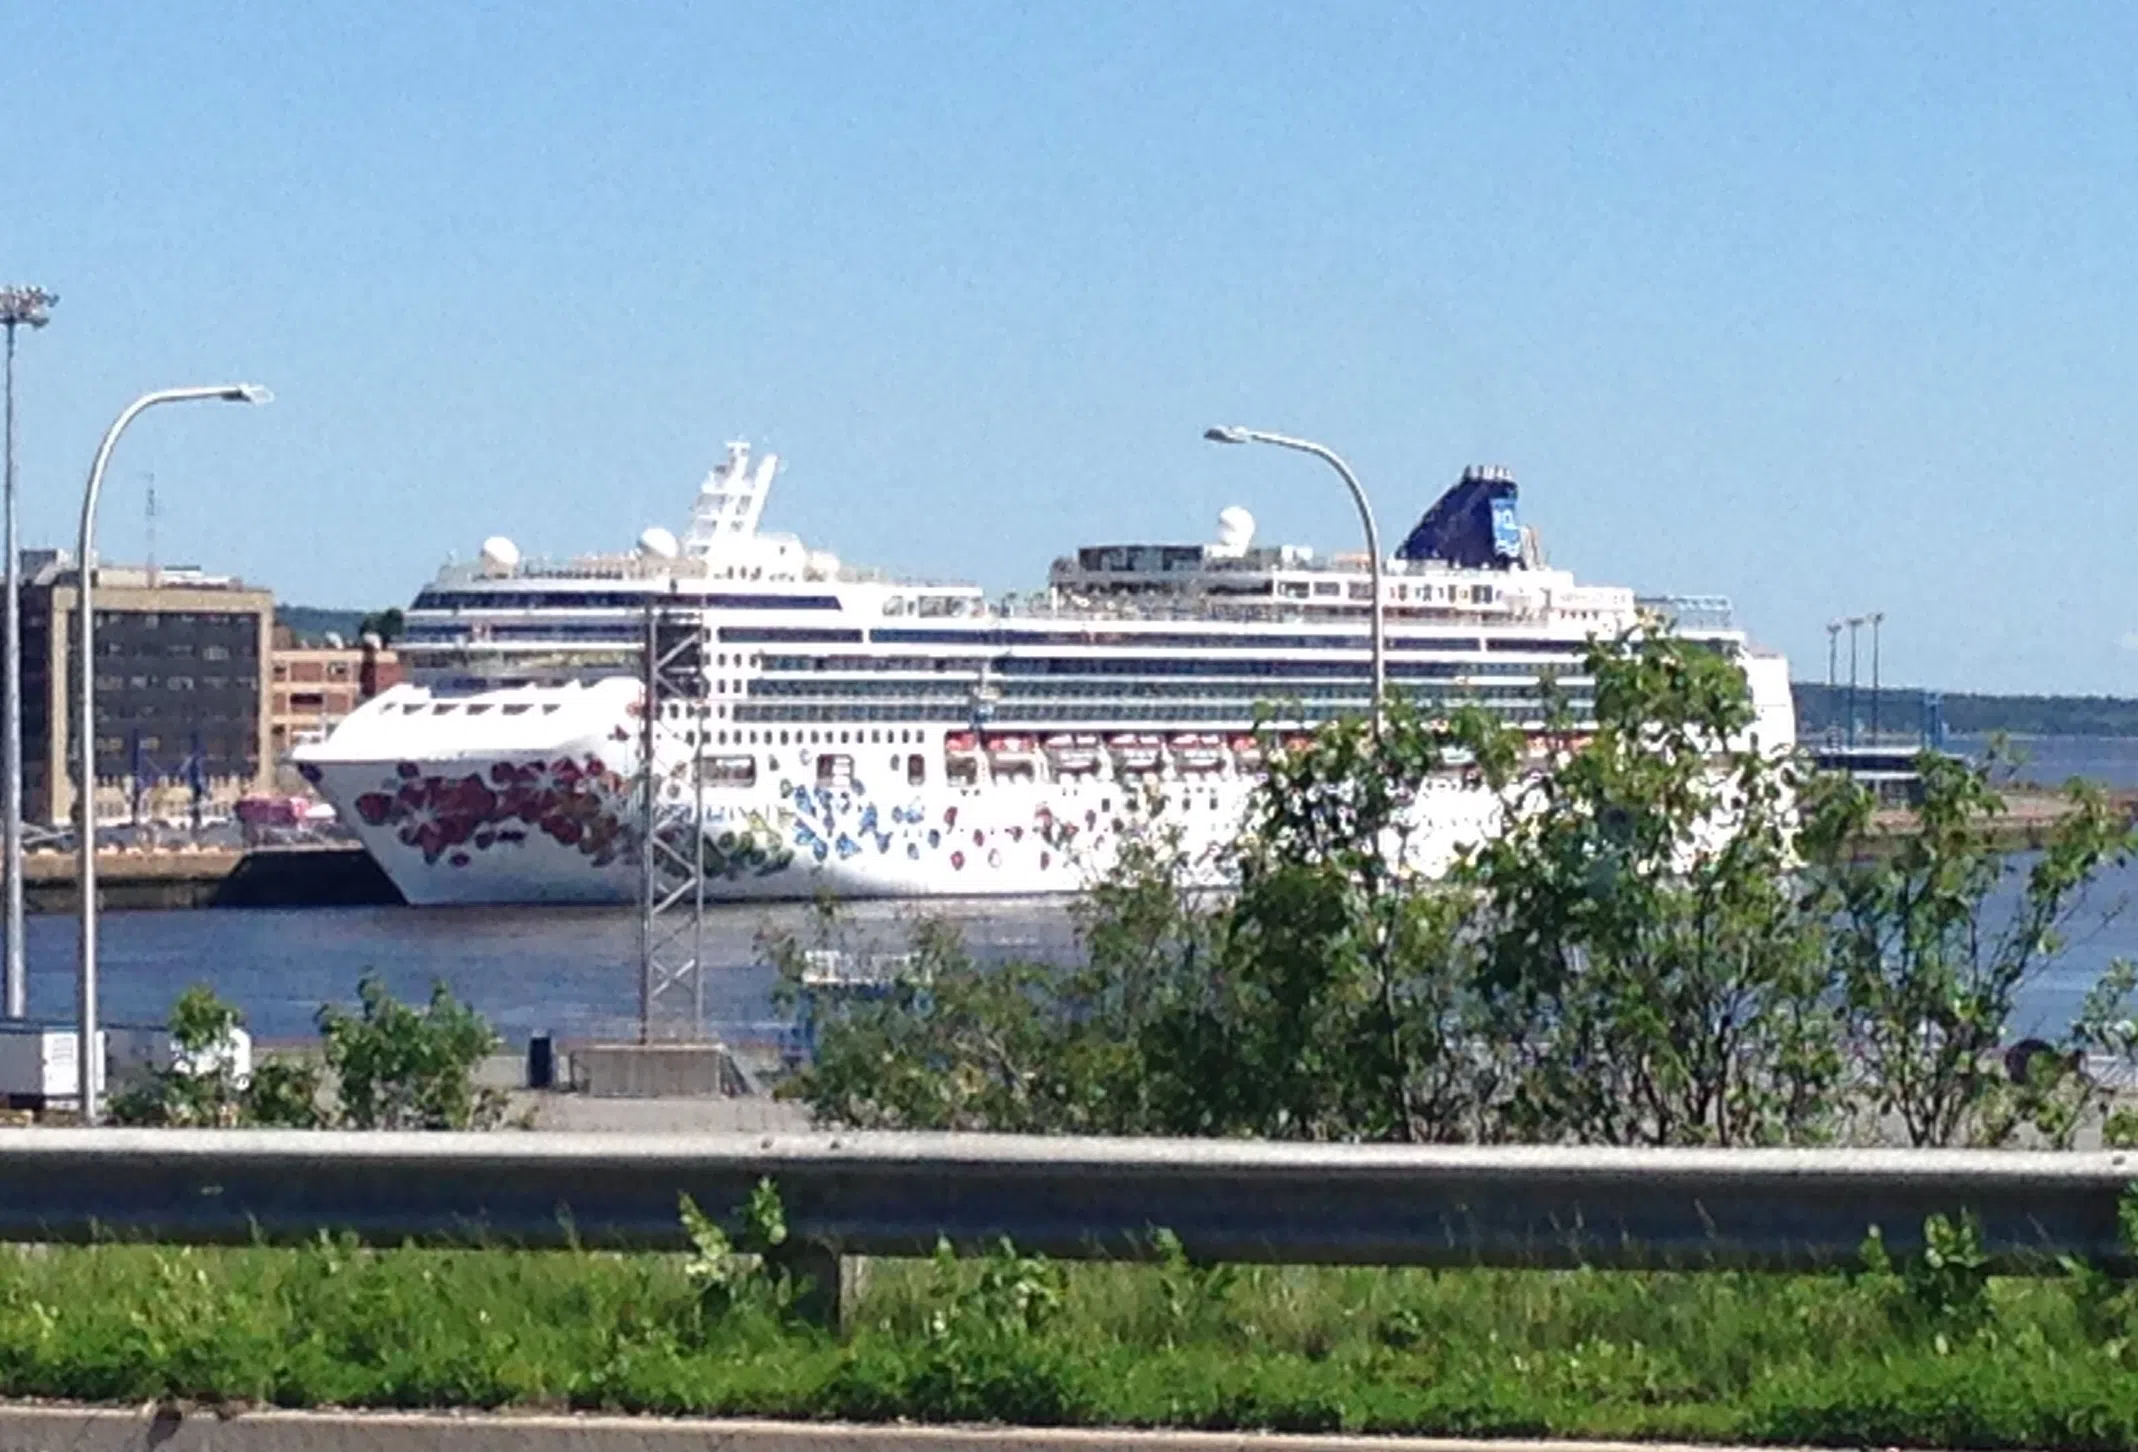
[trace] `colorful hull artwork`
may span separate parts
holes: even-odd
[[[750,790],[708,790],[698,843],[709,895],[717,900],[807,899],[822,894],[866,898],[1073,893],[1111,865],[1124,836],[1160,830],[1176,834],[1196,881],[1221,884],[1253,782],[1236,779],[1142,785],[1103,780],[1012,781],[965,787],[875,789],[860,775],[836,787],[789,779]],[[642,891],[634,781],[620,766],[588,751],[521,760],[396,763],[383,774],[375,764],[307,763],[304,769],[411,903],[628,903]],[[1433,830],[1414,842],[1415,866],[1434,872],[1459,844],[1487,828],[1489,797],[1455,789],[1468,808],[1437,802]],[[656,829],[677,842],[689,836],[694,802],[665,802]]]

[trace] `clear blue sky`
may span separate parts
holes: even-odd
[[[1356,537],[1340,487],[1308,459],[1201,443],[1209,422],[1304,431],[1349,453],[1395,537],[1467,461],[1512,464],[1555,563],[1644,589],[1729,593],[1755,633],[1822,677],[1828,616],[1883,607],[1889,678],[1951,687],[2138,693],[2138,84],[2138,12],[2126,7],[1296,4],[556,5],[23,4],[0,9],[0,276],[58,290],[55,324],[21,350],[26,541],[66,538],[102,425],[137,390],[179,382],[260,379],[279,394],[270,410],[172,409],[139,425],[113,468],[106,556],[140,556],[146,476],[157,482],[162,559],[236,570],[303,604],[403,603],[446,555],[502,531],[533,552],[625,547],[647,523],[675,523],[727,437],[754,438],[790,459],[767,520],[859,561],[1012,589],[1038,585],[1052,556],[1094,538],[1204,539],[1220,506],[1245,503],[1275,536],[1344,548]]]

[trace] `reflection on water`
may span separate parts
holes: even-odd
[[[436,979],[486,1015],[515,1046],[541,1030],[572,1036],[618,1034],[634,1026],[638,999],[636,913],[617,909],[485,907],[173,911],[105,914],[100,943],[102,1013],[109,1022],[160,1022],[183,987],[202,981],[244,1009],[256,1034],[267,1040],[306,1038],[321,1002],[352,1000],[358,976],[374,969],[398,997],[422,998]],[[857,904],[841,910],[847,946],[883,951],[901,946],[910,920],[921,911],[958,922],[975,954],[988,962],[1019,955],[1064,962],[1075,950],[1067,900],[945,899],[925,905]],[[766,929],[808,933],[814,913],[808,905],[717,908],[708,915],[706,1017],[724,1032],[762,1038],[773,1033],[772,973],[757,944]],[[2112,958],[2137,956],[2138,901],[2138,866],[2109,873],[2096,885],[2060,960],[2027,987],[2017,1028],[2024,1033],[2053,1030],[2068,1022],[2085,991]],[[70,916],[36,916],[29,921],[30,1006],[33,1017],[66,1022],[73,1017],[75,926]],[[2075,773],[2138,788],[2138,741],[2043,737],[2023,744],[2034,759],[2027,775],[2054,781]]]

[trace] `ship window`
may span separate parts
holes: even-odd
[[[779,743],[783,745],[790,744],[789,733],[784,730],[780,732]]]
[[[908,755],[906,763],[907,780],[910,786],[919,786],[925,784],[926,776],[924,756],[918,752]]]
[[[749,787],[755,784],[757,776],[757,763],[753,755],[718,756],[707,759],[702,765],[701,780],[704,785],[717,787]]]
[[[842,787],[850,785],[853,777],[853,761],[850,755],[826,753],[817,758],[817,778],[819,786],[837,786]]]

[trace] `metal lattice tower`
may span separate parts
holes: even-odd
[[[700,621],[695,613],[665,607],[650,597],[645,616],[642,650],[644,689],[638,791],[641,882],[640,960],[640,1042],[698,1040],[705,1036],[703,968],[705,897],[703,861],[704,779],[700,761],[706,711]]]

